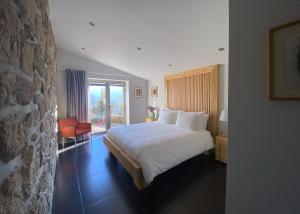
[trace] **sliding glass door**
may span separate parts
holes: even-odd
[[[106,85],[102,85],[98,84],[100,85],[90,85],[89,88],[89,114],[90,120],[92,124],[92,131],[93,133],[102,132],[106,131],[107,127],[106,124],[107,110],[106,105],[107,101],[106,96]]]
[[[111,85],[109,86],[110,96],[110,107],[109,105],[110,111],[110,127],[116,127],[125,125],[125,114],[126,110],[125,99],[125,85],[120,85],[114,84],[116,85]]]
[[[126,124],[126,114],[125,116],[126,108],[126,102],[125,83],[121,82],[110,82],[106,82],[98,83],[91,83],[89,86],[89,114],[90,120],[92,124],[92,132],[95,133],[104,132],[113,127],[122,126]]]

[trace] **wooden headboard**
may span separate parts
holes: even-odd
[[[218,65],[212,65],[207,67],[199,68],[174,74],[168,75],[165,78],[166,102],[166,107],[172,109],[185,111],[190,112],[198,112],[203,111],[210,114],[207,127],[213,136],[217,135],[218,127],[218,71]]]

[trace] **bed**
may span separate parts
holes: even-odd
[[[214,147],[213,140],[217,130],[218,98],[218,64],[210,66],[170,75],[165,77],[166,97],[166,107],[171,109],[189,112],[204,112],[209,114],[207,130],[195,131],[188,130],[178,127],[174,124],[167,124],[158,122],[135,124],[124,127],[111,129],[104,137],[104,142],[111,154],[115,156],[132,177],[135,185],[139,189],[143,189],[153,181],[154,177],[162,173],[184,161],[211,149]]]
[[[116,128],[109,130],[107,136],[126,153],[140,164],[144,178],[147,183],[151,183],[154,177],[162,173],[188,159],[211,149],[214,147],[212,138],[209,132],[205,130],[201,131],[192,131],[178,127],[174,124],[166,124],[159,122],[153,122],[151,123],[141,123],[119,128]]]

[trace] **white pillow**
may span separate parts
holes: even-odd
[[[207,114],[203,112],[199,112],[199,116],[200,114],[198,124],[198,129],[199,131],[204,130],[206,130],[208,118],[209,118],[209,114]]]
[[[194,131],[198,130],[200,117],[201,113],[200,115],[198,112],[178,112],[177,120],[176,122],[176,126],[193,131]]]
[[[170,124],[175,124],[176,122],[178,111],[163,109],[161,109],[159,113],[159,116],[158,121],[163,123]]]

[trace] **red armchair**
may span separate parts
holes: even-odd
[[[64,147],[64,138],[71,138],[75,140],[75,146],[77,143],[77,137],[82,136],[91,132],[91,123],[79,123],[75,117],[71,117],[73,118],[60,119],[56,122],[58,122],[58,126],[60,133],[63,138],[63,149]]]

